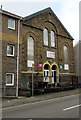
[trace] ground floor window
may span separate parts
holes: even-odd
[[[69,70],[69,65],[68,64],[64,64],[64,70]]]
[[[14,73],[6,73],[6,86],[13,86],[14,84]]]

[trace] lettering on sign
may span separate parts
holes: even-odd
[[[47,57],[50,58],[55,58],[55,52],[49,51],[47,51]]]

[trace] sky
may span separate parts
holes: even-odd
[[[1,8],[4,10],[6,10],[10,12],[18,15],[24,17],[39,11],[44,9],[48,7],[52,7],[51,8],[57,16],[68,31],[74,39],[73,44],[74,45],[78,42],[80,38],[79,37],[79,4],[80,0],[38,0],[40,1],[36,0],[23,0],[23,3],[22,0],[0,0],[0,5],[2,4],[3,7]]]

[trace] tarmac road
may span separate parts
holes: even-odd
[[[75,94],[77,95],[73,95],[57,98],[51,99],[39,101],[30,103],[27,103],[23,104],[10,107],[3,108],[2,113],[2,117],[5,118],[79,118],[80,114],[79,115],[80,111],[79,110],[81,105],[80,103],[81,95]]]

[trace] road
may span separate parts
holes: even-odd
[[[74,95],[72,96],[73,95],[69,96],[58,98],[51,99],[42,101],[34,102],[31,104],[30,103],[19,105],[13,107],[13,106],[9,108],[8,107],[2,110],[2,117],[5,118],[79,118],[79,109],[81,105],[79,101],[80,100],[80,96],[78,95]]]

